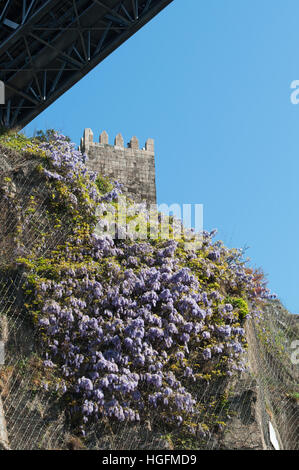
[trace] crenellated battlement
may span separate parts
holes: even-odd
[[[125,149],[123,150],[129,149],[136,150],[140,152],[145,152],[149,153],[154,154],[154,140],[150,138],[146,140],[144,147],[140,149],[139,145],[139,141],[137,137],[133,136],[125,148],[123,137],[121,133],[117,134],[114,140],[114,145],[109,144],[109,136],[105,130],[99,135],[99,141],[95,143],[93,139],[94,137],[93,131],[89,128],[84,129],[83,137],[81,138],[80,149],[82,151],[88,151],[92,146],[99,147],[105,145],[118,148]]]
[[[138,137],[133,136],[125,147],[123,135],[118,133],[114,140],[114,145],[109,143],[109,136],[105,130],[99,135],[98,142],[94,142],[94,136],[93,131],[89,128],[85,128],[80,145],[80,150],[88,155],[87,165],[93,170],[98,172],[122,183],[124,188],[124,192],[132,199],[137,202],[145,201],[149,204],[156,204],[155,162],[154,140],[149,138],[145,143],[144,147],[140,148]]]

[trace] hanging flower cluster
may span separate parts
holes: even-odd
[[[181,240],[155,240],[113,239],[109,236],[98,236],[95,232],[95,212],[98,205],[104,206],[114,200],[121,190],[118,184],[105,195],[99,193],[95,183],[96,175],[87,171],[85,164],[86,157],[79,152],[62,136],[57,135],[53,141],[39,144],[47,159],[41,170],[52,188],[57,211],[70,213],[69,223],[72,228],[70,236],[58,249],[47,254],[47,260],[33,255],[19,261],[30,267],[28,285],[32,287],[33,297],[30,309],[46,347],[44,367],[56,370],[61,392],[70,397],[72,418],[84,424],[104,417],[121,421],[140,421],[156,409],[166,421],[180,425],[199,412],[200,402],[196,384],[231,375],[235,371],[243,371],[242,353],[246,347],[244,323],[248,315],[248,300],[255,306],[262,298],[270,295],[266,288],[258,295],[255,283],[256,279],[245,267],[240,250],[228,250],[219,242],[213,242],[214,232],[204,232],[202,246],[195,251],[186,251]]]

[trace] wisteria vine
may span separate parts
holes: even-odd
[[[97,175],[87,170],[86,159],[63,135],[57,135],[50,141],[37,144],[42,156],[39,168],[49,189],[49,206],[57,219],[63,214],[71,232],[58,248],[41,257],[42,245],[17,261],[27,268],[28,276],[26,286],[29,298],[28,309],[41,333],[42,341],[46,348],[43,367],[53,370],[57,379],[54,384],[46,380],[43,387],[54,388],[69,399],[71,418],[83,432],[87,424],[104,418],[122,421],[142,421],[156,410],[166,422],[180,426],[190,422],[190,415],[196,423],[196,417],[202,410],[196,384],[231,375],[235,372],[245,370],[242,357],[246,344],[244,323],[249,314],[248,304],[254,311],[262,299],[270,296],[269,292],[246,266],[240,251],[227,249],[221,242],[212,242],[216,231],[203,233],[203,246],[195,251],[186,251],[183,243],[178,240],[115,240],[108,236],[98,236],[95,231],[97,207],[112,203],[121,191],[117,183],[107,194],[102,194],[97,187]]]

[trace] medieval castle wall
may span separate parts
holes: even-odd
[[[113,145],[109,144],[108,134],[104,131],[100,134],[99,142],[93,142],[93,133],[91,129],[86,128],[81,140],[80,149],[88,155],[88,159],[87,164],[89,168],[123,184],[123,190],[125,195],[136,202],[140,202],[145,201],[149,204],[156,204],[155,160],[154,143],[154,139],[148,139],[143,149],[139,149],[139,143],[137,138],[134,136],[125,148],[124,144],[124,140],[121,134],[117,135]]]

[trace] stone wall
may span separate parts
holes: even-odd
[[[137,202],[145,201],[149,204],[156,204],[155,162],[154,143],[153,139],[148,139],[143,149],[139,149],[139,143],[137,138],[133,137],[126,148],[121,134],[117,135],[114,141],[114,145],[110,145],[108,135],[105,131],[100,134],[99,142],[93,142],[93,133],[91,129],[86,128],[81,140],[80,149],[88,155],[88,160],[87,164],[89,168],[123,184],[125,195]]]

